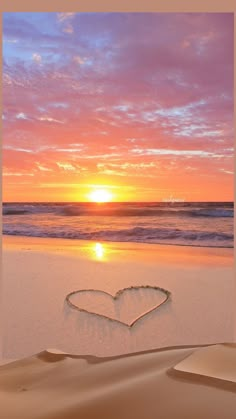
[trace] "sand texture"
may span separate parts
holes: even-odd
[[[3,236],[3,279],[2,283],[3,319],[3,358],[16,359],[29,356],[50,347],[55,347],[65,352],[101,356],[108,356],[178,345],[198,345],[233,341],[234,284],[233,261],[233,249],[194,248],[181,246],[169,246],[127,243],[103,243],[99,246],[92,242],[55,239],[13,237]],[[73,302],[87,311],[94,312],[128,323],[162,302],[166,295],[151,288],[135,290],[132,287],[146,286],[163,288],[171,293],[170,300],[142,318],[131,328],[113,321],[71,309],[65,302],[66,295],[76,290],[86,290],[91,289],[104,291],[103,293],[84,292],[73,296]],[[131,287],[129,292],[125,292],[114,302],[105,292],[112,295],[127,287]]]
[[[45,351],[37,355],[8,364],[0,367],[0,395],[1,417],[9,419],[96,419],[157,419],[198,419],[202,418],[211,419],[235,419],[236,405],[236,384],[195,374],[191,375],[172,369],[175,365],[191,354],[199,350],[199,348],[180,347],[169,349],[151,351],[125,356],[105,358],[97,358],[93,356],[76,356]]]

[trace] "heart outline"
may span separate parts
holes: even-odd
[[[119,290],[113,295],[104,290],[88,289],[77,290],[71,292],[66,295],[65,300],[70,307],[75,310],[100,317],[105,319],[111,321],[121,324],[131,329],[137,322],[145,317],[150,313],[156,310],[169,301],[171,296],[171,292],[161,287],[148,285],[140,285],[138,286],[132,286],[123,288]],[[165,294],[165,299],[160,303],[136,317],[131,323],[126,323],[120,320],[98,313],[87,310],[80,307],[71,302],[70,297],[73,295],[89,291],[95,293],[101,293],[107,295],[113,299],[114,301],[118,299],[125,291],[130,290],[147,289],[147,288],[160,291]]]

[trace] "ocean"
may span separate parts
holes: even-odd
[[[153,202],[135,203],[105,203],[101,204],[91,203],[3,203],[3,234],[23,236],[61,238],[98,241],[129,242],[154,243],[173,245],[200,246],[233,248],[233,226],[234,206],[233,202],[194,202]]]

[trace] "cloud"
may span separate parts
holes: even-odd
[[[54,118],[44,115],[44,116],[39,117],[38,119],[39,121],[43,121],[53,123],[53,122],[61,124],[65,123],[63,122],[65,121],[58,120]]]
[[[70,23],[75,16],[77,14],[73,12],[68,12],[66,13],[58,13],[57,15],[57,19],[60,24],[62,24],[62,31],[67,34],[73,34],[74,32],[74,30],[72,24]]]
[[[64,21],[69,19],[69,20],[73,18],[76,14],[75,12],[65,12],[63,13],[58,13],[57,16],[59,22],[64,22]]]
[[[73,34],[74,32],[72,25],[68,24],[63,28],[63,31],[64,33]]]
[[[76,167],[69,163],[65,162],[58,162],[56,163],[59,168],[61,168],[66,171],[75,171],[76,169]]]
[[[159,149],[139,148],[135,148],[130,151],[139,155],[149,155],[166,156],[170,155],[177,156],[184,156],[188,157],[197,156],[200,158],[205,158],[209,157],[216,158],[226,157],[226,155],[224,154],[218,154],[216,153],[203,150],[183,150]]]
[[[20,41],[17,39],[3,39],[3,43],[7,43],[14,44],[18,43]]]
[[[77,55],[73,57],[73,61],[78,64],[82,65],[83,64],[86,62],[86,58],[83,58],[78,55]]]
[[[235,173],[232,171],[226,170],[221,168],[220,170],[219,168],[220,171],[225,173],[228,174],[232,175]]]
[[[3,171],[3,176],[7,176],[5,177],[12,176],[20,177],[25,176],[29,176],[31,177],[35,175],[31,173],[26,173],[22,172],[24,173],[16,172],[11,172]]]
[[[40,171],[45,172],[51,172],[54,170],[41,164],[37,162],[36,163],[37,167]]]
[[[42,58],[40,54],[36,53],[33,53],[32,58],[34,62],[40,64],[42,62]]]
[[[5,42],[3,59],[4,161],[9,174],[15,169],[21,174],[21,164],[31,172],[34,168],[39,176],[45,176],[55,184],[54,176],[64,176],[66,171],[55,162],[67,163],[76,168],[81,165],[93,180],[98,176],[107,180],[115,171],[135,176],[139,172],[168,178],[169,173],[177,173],[184,184],[186,176],[193,177],[200,173],[207,177],[226,178],[222,169],[232,172],[234,130],[233,121],[233,14],[217,13],[196,14],[170,13],[70,13],[4,14],[4,39],[11,40],[18,39],[17,43]],[[66,176],[78,176],[78,171],[67,170]],[[138,180],[147,187],[144,175]],[[35,154],[41,169],[35,164]],[[99,168],[98,164],[107,164]],[[48,172],[42,168],[51,168]]]
[[[26,115],[24,114],[26,113],[20,112],[16,115],[17,120],[18,119],[22,119],[27,120],[28,119]]]

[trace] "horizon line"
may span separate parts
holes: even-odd
[[[103,202],[83,201],[6,201],[1,203],[4,204],[24,204],[28,203],[39,204],[62,204],[71,203],[75,204],[78,203],[78,204],[82,203],[89,204],[87,203],[94,204],[99,204],[99,205],[120,203],[164,203],[162,204],[171,203],[176,203],[180,204],[189,203],[234,203],[234,200],[224,201],[226,200],[218,201],[214,201],[216,200],[210,201],[197,201],[199,200],[193,201],[178,201],[178,198],[175,199],[167,201],[164,200],[160,201],[115,201]]]

